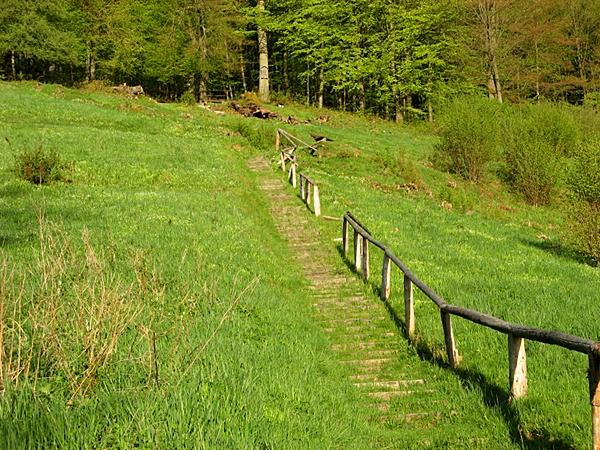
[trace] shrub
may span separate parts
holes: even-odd
[[[440,134],[441,142],[435,147],[434,164],[439,168],[456,173],[467,180],[476,181],[480,180],[483,176],[489,163],[497,159],[499,154],[500,121],[501,105],[488,99],[470,97],[452,101],[442,112],[440,116]]]
[[[32,150],[24,150],[16,155],[15,171],[19,177],[34,184],[40,185],[63,179],[64,166],[58,154],[52,150],[46,150],[41,143],[37,143]]]
[[[570,209],[573,213],[571,223],[570,238],[579,251],[592,258],[596,264],[600,264],[600,203],[581,202],[578,207]]]
[[[572,217],[572,227],[570,233],[578,250],[591,257],[600,264],[600,140],[587,142],[579,147],[569,171],[568,182],[573,192],[580,201]]]
[[[542,205],[550,203],[564,177],[564,168],[567,164],[567,157],[574,153],[579,143],[579,129],[573,115],[565,106],[546,104],[525,107],[515,111],[505,117],[503,128],[506,169],[506,177],[511,187],[522,194],[527,202],[534,205]]]
[[[587,142],[579,146],[568,174],[568,184],[579,199],[592,203],[600,204],[600,138],[599,140]]]
[[[179,100],[181,103],[190,106],[192,106],[196,104],[196,99],[193,92],[186,90],[181,96]]]

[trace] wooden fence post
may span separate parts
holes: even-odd
[[[306,200],[306,204],[310,209],[311,195],[311,184],[308,179],[305,179],[306,185],[305,190]]]
[[[296,170],[296,164],[295,159],[293,159],[291,165],[291,177],[292,187],[295,188],[296,188],[297,184],[296,177],[297,179]]]
[[[362,237],[355,228],[354,233],[354,261],[355,271],[358,272],[361,270],[362,262]]]
[[[363,237],[362,240],[362,268],[363,278],[366,282],[368,280],[370,275],[369,256],[369,240]]]
[[[451,367],[456,368],[459,362],[459,356],[456,347],[453,332],[450,314],[441,309],[441,317],[443,328],[446,347],[448,358],[449,363]]]
[[[305,202],[305,187],[304,178],[302,174],[302,172],[299,177],[300,196],[303,202],[304,200]]]
[[[407,337],[411,340],[414,338],[415,330],[414,298],[413,283],[407,275],[404,275],[404,295],[405,317],[405,322]]]
[[[348,248],[348,222],[346,217],[344,215],[343,219],[342,228],[342,244],[343,252],[344,256],[347,256]]]
[[[313,200],[314,206],[314,210],[315,216],[319,217],[321,214],[321,206],[320,202],[319,189],[317,185],[314,185],[314,191],[313,196],[314,196]]]
[[[509,376],[510,400],[520,398],[526,396],[528,388],[527,377],[525,343],[525,339],[509,334],[508,335]]]
[[[391,260],[385,252],[383,258],[382,275],[382,279],[380,293],[380,298],[384,301],[389,299],[391,290]]]
[[[600,355],[593,353],[589,353],[589,371],[588,373],[589,381],[590,399],[592,411],[592,430],[593,444],[592,448],[595,450],[600,450]]]
[[[280,154],[280,163],[281,169],[284,173],[285,172],[286,166],[285,160],[285,156],[283,151],[281,151]]]

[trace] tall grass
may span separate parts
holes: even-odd
[[[39,228],[39,248],[29,266],[21,273],[5,259],[0,268],[0,377],[3,389],[18,389],[20,385],[27,384],[35,391],[40,383],[48,388],[62,390],[67,395],[69,404],[78,398],[88,396],[113,362],[123,335],[134,326],[143,307],[143,286],[139,283],[128,283],[115,277],[108,269],[106,257],[99,254],[90,243],[88,230],[83,232],[80,246],[76,247],[61,230],[40,217]]]

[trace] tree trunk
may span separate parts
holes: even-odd
[[[359,82],[359,107],[361,112],[364,112],[366,108],[366,97],[364,80],[361,79]]]
[[[498,17],[496,5],[496,0],[479,0],[477,6],[477,15],[481,25],[484,36],[487,63],[489,75],[488,80],[488,95],[502,103],[502,93],[499,72],[497,62],[498,36],[499,34]]]
[[[11,68],[12,80],[15,81],[17,77],[16,74],[16,64],[15,53],[12,49],[11,52]]]
[[[318,96],[318,108],[321,109],[323,108],[324,98],[324,70],[322,65],[319,70],[319,75]]]
[[[433,121],[433,108],[431,99],[429,99],[427,100],[428,116],[428,120],[431,124]]]
[[[240,70],[242,79],[242,83],[243,91],[246,92],[248,91],[247,86],[247,84],[245,72],[245,62],[243,56],[244,55],[240,55]]]
[[[283,69],[284,91],[287,96],[288,94],[290,89],[290,85],[288,69],[288,52],[286,48],[283,53]]]
[[[310,73],[309,75],[310,66],[308,62],[307,63],[307,71],[306,90],[306,105],[309,106],[310,106]]]
[[[199,100],[202,102],[207,102],[208,100],[208,77],[204,74],[202,74],[199,83]]]
[[[404,119],[403,102],[400,96],[396,94],[395,115],[395,122],[398,124],[402,124],[404,123]]]
[[[267,35],[265,29],[259,26],[257,31],[258,35],[259,61],[259,99],[264,102],[269,102],[269,67],[268,58]],[[257,6],[260,15],[265,11],[265,4],[264,0],[258,0]]]

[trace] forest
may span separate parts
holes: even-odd
[[[10,80],[27,79],[71,85],[98,80],[113,84],[141,85],[151,96],[163,100],[204,101],[208,99],[231,99],[247,91],[258,91],[262,100],[281,101],[292,99],[320,107],[326,106],[351,111],[364,111],[397,120],[431,118],[439,105],[457,94],[486,94],[501,101],[563,100],[573,104],[600,104],[600,2],[593,0],[533,0],[525,2],[513,0],[356,0],[351,2],[340,0],[153,0],[4,0],[0,18],[0,79]]]

